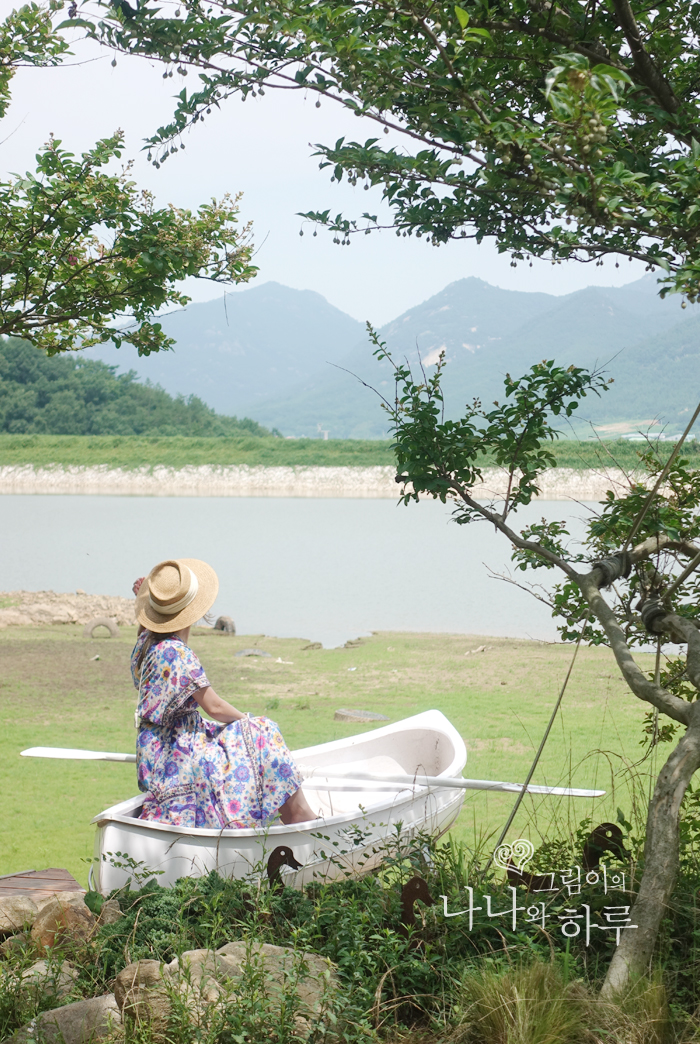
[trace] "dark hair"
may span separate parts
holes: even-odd
[[[136,665],[137,670],[140,671],[145,658],[148,654],[153,646],[164,640],[175,637],[174,633],[166,634],[148,631],[147,634],[137,658]]]

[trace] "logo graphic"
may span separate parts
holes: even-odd
[[[511,844],[505,843],[498,847],[494,853],[493,860],[496,865],[505,870],[515,868],[521,874],[524,866],[532,859],[535,850],[533,844],[527,839],[521,838],[516,840]]]

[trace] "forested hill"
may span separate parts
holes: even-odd
[[[51,358],[27,343],[14,339],[0,339],[0,432],[20,434],[47,433],[58,435],[191,435],[200,436],[271,435],[269,431],[252,420],[219,415],[195,396],[174,398],[158,386],[140,382],[135,371],[118,374],[115,367],[77,355]]]

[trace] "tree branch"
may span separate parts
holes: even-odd
[[[595,567],[591,572],[577,577],[578,584],[595,617],[604,629],[619,668],[629,688],[639,699],[652,705],[671,718],[685,725],[689,725],[692,705],[670,693],[647,678],[644,673],[634,660],[621,627],[613,611],[600,592],[599,585],[602,579],[602,572]]]
[[[641,34],[633,13],[629,0],[613,0],[613,4],[620,26],[624,33],[632,54],[635,70],[640,79],[650,91],[661,107],[671,114],[675,114],[680,107],[680,103],[669,84],[659,72],[654,63],[642,44]]]

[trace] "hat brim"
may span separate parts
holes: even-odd
[[[136,599],[136,620],[145,628],[156,633],[168,633],[184,629],[200,620],[214,603],[218,594],[219,584],[217,575],[208,564],[200,560],[184,558],[175,560],[185,565],[196,575],[198,583],[198,591],[193,601],[178,613],[172,616],[165,616],[157,612],[150,604],[149,596],[148,577],[143,581]]]

